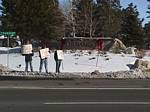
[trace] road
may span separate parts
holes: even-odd
[[[0,81],[0,111],[5,112],[150,112],[150,80],[45,80],[41,81],[40,79],[36,81]]]

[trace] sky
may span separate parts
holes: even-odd
[[[146,22],[150,21],[150,18],[147,18],[148,14],[146,13],[148,6],[149,4],[150,6],[150,3],[147,2],[147,0],[119,0],[121,1],[121,5],[125,8],[127,7],[129,3],[132,3],[137,6],[137,8],[140,14],[139,16],[140,18],[144,18],[144,20],[143,24],[148,23]]]

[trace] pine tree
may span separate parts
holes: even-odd
[[[93,36],[95,31],[95,27],[96,21],[94,21],[94,17],[93,12],[94,12],[95,4],[94,0],[74,0],[73,2],[73,6],[75,6],[74,13],[75,22],[76,34],[78,36],[88,37],[92,37]]]
[[[123,18],[122,31],[123,36],[124,34],[123,43],[124,41],[125,45],[130,46],[134,46],[138,48],[139,48],[143,47],[144,43],[144,32],[142,26],[142,21],[138,18],[139,14],[139,12],[137,10],[136,6],[132,5],[134,4],[132,3],[125,9],[123,9],[123,14],[124,14]]]
[[[72,0],[72,9],[70,15],[71,15],[70,18],[73,18],[70,26],[72,26],[72,30],[75,26],[75,30],[76,36],[92,37],[96,37],[101,35],[104,34],[104,36],[109,36],[113,37],[115,35],[119,32],[120,32],[121,26],[121,11],[120,0]]]
[[[65,29],[64,33],[64,37],[70,37],[74,35],[72,35],[73,33],[73,25],[72,27],[73,24],[72,15],[71,11],[72,13],[71,9],[72,11],[72,6],[71,2],[72,4],[71,0],[64,0],[63,4],[61,4],[61,9],[64,15],[65,20],[64,23],[64,31]]]
[[[148,48],[150,48],[150,20],[146,25],[145,23],[144,29],[146,37],[145,41],[146,43],[147,45],[148,43]],[[150,18],[150,4],[148,6],[147,14],[148,12],[148,17],[146,18]],[[146,0],[149,2],[150,3],[150,0]]]
[[[147,13],[149,14],[148,18],[150,18],[150,5],[148,5],[148,9]],[[146,0],[149,2],[150,2],[150,0]]]
[[[103,32],[103,33],[105,36],[114,37],[114,35],[116,35],[119,31],[120,33],[121,23],[121,19],[122,21],[121,15],[122,17],[121,13],[121,9],[120,0],[97,0],[97,8],[96,15],[97,17],[95,18],[99,19],[97,21],[99,20],[98,26],[99,26],[96,31],[97,35],[99,32]]]
[[[146,23],[148,24],[145,24],[144,28],[145,34],[145,43],[146,45],[144,46],[150,48],[150,22]]]
[[[64,20],[61,12],[59,8],[58,0],[2,0],[2,4],[1,8],[2,12],[2,19],[3,29],[6,31],[15,31],[21,38],[26,39],[40,39],[45,40],[62,36],[63,32],[63,20]]]

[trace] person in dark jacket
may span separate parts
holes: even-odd
[[[58,59],[57,51],[56,49],[54,53],[54,57],[56,64],[56,73],[60,73],[60,67],[62,60],[60,59]]]
[[[25,72],[28,72],[28,65],[30,65],[31,72],[33,72],[32,59],[32,57],[34,54],[32,50],[32,54],[24,54],[25,58],[25,63],[26,67],[25,68]]]
[[[21,55],[25,56],[25,72],[28,72],[28,65],[30,65],[30,69],[32,73],[33,71],[32,61],[32,57],[34,54],[32,49],[32,53],[28,54],[23,54]],[[28,39],[26,42],[27,45],[31,43],[30,42]]]

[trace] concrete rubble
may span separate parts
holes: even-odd
[[[0,72],[9,71],[10,71],[10,69],[0,64]]]
[[[134,68],[141,69],[139,70],[146,71],[150,71],[150,62],[149,61],[145,61],[141,59],[137,59],[134,64]]]
[[[124,45],[122,41],[116,38],[115,38],[114,42],[110,48],[109,51],[114,53],[118,53],[126,50],[127,49],[125,45]]]

